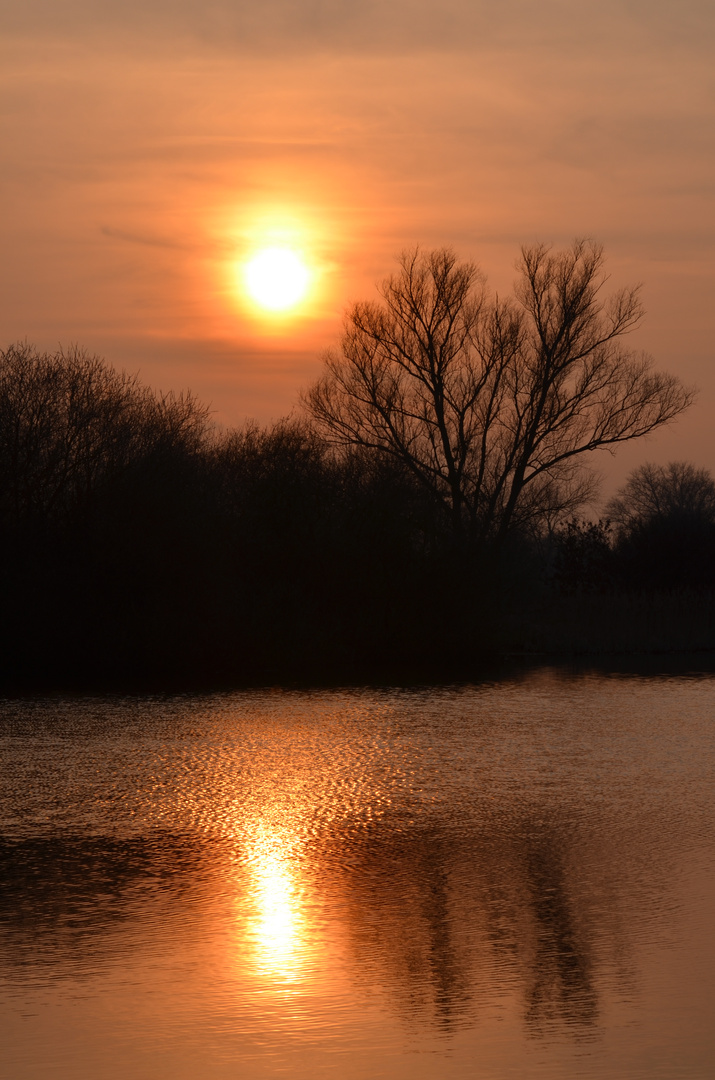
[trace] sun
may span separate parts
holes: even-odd
[[[290,248],[274,246],[265,248],[256,253],[245,266],[244,272],[246,288],[252,299],[264,309],[275,312],[286,311],[296,306],[306,295],[310,283],[311,273],[299,254]]]

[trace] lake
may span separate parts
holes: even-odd
[[[708,672],[663,675],[564,671],[548,667],[472,685],[400,688],[276,689],[161,697],[62,697],[3,700],[0,724],[0,1026],[5,1080],[202,1080],[287,1078],[406,1078],[704,1080],[715,1073],[715,676]]]

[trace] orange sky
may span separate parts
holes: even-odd
[[[633,344],[654,353],[659,364],[701,387],[698,404],[684,420],[652,440],[622,450],[614,476],[644,460],[690,459],[715,471],[715,290],[713,188],[715,114],[714,11],[711,0],[624,0],[585,5],[569,0],[459,0],[303,1],[191,0],[3,0],[0,10],[2,245],[0,321],[2,344],[24,337],[44,348],[75,341],[163,389],[189,386],[213,405],[222,424],[277,418],[292,409],[299,390],[320,371],[319,351],[336,340],[345,303],[373,294],[374,282],[392,270],[392,256],[406,245],[450,245],[481,264],[501,292],[509,290],[519,243],[540,239],[566,242],[575,235],[591,235],[605,243],[614,284],[644,281],[648,317]],[[318,273],[314,296],[299,317],[258,321],[237,298],[234,267],[261,239],[276,232],[297,238]]]

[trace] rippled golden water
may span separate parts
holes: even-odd
[[[0,1075],[12,1080],[40,1077],[80,1080],[291,1077],[390,1078],[710,1078],[715,1076],[715,680],[711,674],[668,677],[541,672],[469,687],[247,692],[166,698],[48,699],[3,702],[0,724],[0,1032]]]

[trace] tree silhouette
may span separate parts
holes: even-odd
[[[97,494],[100,488],[128,472],[177,454],[196,453],[208,429],[208,410],[197,402],[191,393],[156,395],[135,376],[116,371],[102,359],[77,348],[42,354],[27,344],[15,344],[0,353],[0,513],[11,522],[40,517],[45,521],[70,514]]]
[[[615,497],[608,504],[607,515],[622,532],[627,532],[658,519],[697,520],[711,524],[715,523],[715,481],[709,471],[686,462],[671,462],[665,465],[644,464],[633,471]]]
[[[632,587],[663,590],[715,586],[715,481],[708,471],[686,462],[672,462],[665,465],[646,463],[633,471],[606,509],[616,528],[616,551],[624,583]]]
[[[582,462],[587,452],[637,438],[676,418],[693,398],[676,377],[653,371],[651,358],[625,349],[620,341],[643,317],[637,288],[622,289],[604,300],[603,248],[589,241],[577,241],[567,250],[554,252],[545,244],[522,248],[514,299],[488,298],[481,273],[473,263],[460,263],[448,249],[424,253],[418,249],[402,254],[399,272],[381,284],[382,302],[360,302],[347,312],[340,352],[326,355],[324,375],[304,395],[304,404],[320,429],[333,442],[343,446],[361,446],[399,460],[446,513],[455,534],[501,544],[512,531],[540,524],[547,517],[575,510],[593,490]]]

